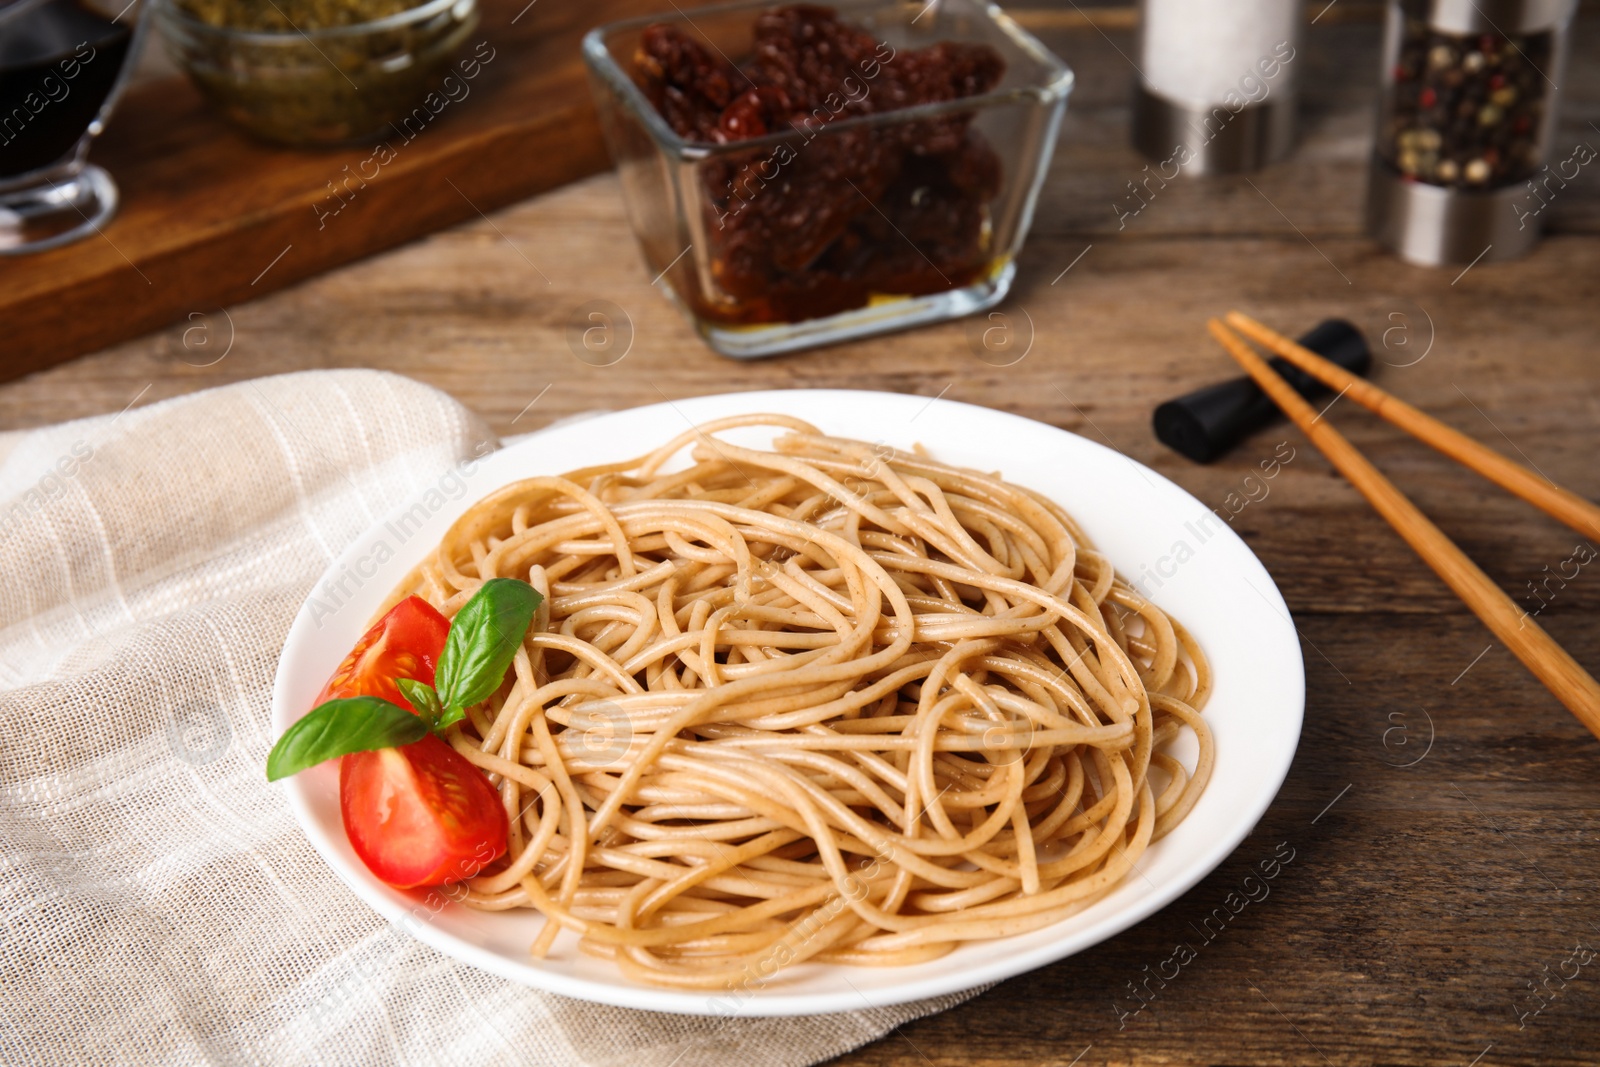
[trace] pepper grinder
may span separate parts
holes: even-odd
[[[1367,232],[1403,259],[1426,267],[1513,259],[1528,252],[1538,240],[1545,208],[1596,153],[1582,141],[1552,169],[1546,162],[1557,115],[1574,0],[1390,0],[1387,13],[1376,145],[1370,168],[1367,204]]]
[[[1133,147],[1160,164],[1165,179],[1181,171],[1192,175],[1252,171],[1284,157],[1292,149],[1295,135],[1295,85],[1303,6],[1295,0],[1140,0],[1139,72],[1133,99]]]

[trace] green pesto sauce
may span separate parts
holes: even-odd
[[[175,0],[192,16],[227,29],[270,34],[271,40],[193,35],[169,40],[180,63],[213,105],[232,122],[265,140],[292,145],[332,145],[369,142],[399,135],[399,124],[410,119],[425,98],[458,84],[460,94],[481,64],[475,61],[441,91],[441,80],[450,73],[453,56],[479,21],[475,5],[459,4],[445,17],[311,41],[304,33],[374,20],[420,6],[415,0]],[[414,125],[429,125],[434,110],[424,109]]]
[[[394,15],[419,5],[417,0],[178,0],[178,5],[199,20],[214,26],[266,32],[322,29],[353,25]]]

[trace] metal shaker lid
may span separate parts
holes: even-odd
[[[1422,19],[1435,30],[1458,35],[1492,33],[1503,36],[1519,35],[1555,29],[1567,22],[1576,10],[1578,0],[1402,0],[1401,7],[1406,17]]]

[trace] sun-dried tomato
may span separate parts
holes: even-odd
[[[987,204],[1000,190],[1001,160],[962,111],[908,122],[881,122],[829,129],[836,122],[975,96],[993,90],[1004,74],[1004,59],[988,44],[945,42],[918,50],[897,50],[823,6],[800,4],[771,9],[756,17],[749,56],[739,68],[674,25],[653,25],[644,32],[635,61],[636,77],[653,105],[681,137],[726,145],[776,134],[791,135],[739,154],[719,153],[700,168],[715,294],[688,294],[703,316],[733,324],[795,321],[862,307],[876,294],[923,295],[971,284],[988,265]]]
[[[709,140],[717,125],[717,119],[733,98],[735,81],[743,82],[736,69],[711,53],[698,42],[670,26],[654,25],[644,31],[634,62],[642,85],[651,102],[679,135]]]

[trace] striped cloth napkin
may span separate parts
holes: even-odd
[[[448,396],[404,378],[372,371],[320,371],[252,381],[0,440],[0,716],[0,1064],[624,1064],[628,1067],[798,1065],[824,1061],[963,997],[836,1015],[785,1019],[684,1017],[594,1005],[534,991],[453,961],[387,923],[343,886],[305,840],[279,791],[264,780],[272,676],[290,621],[322,570],[362,530],[458,462],[497,444],[484,422]]]

